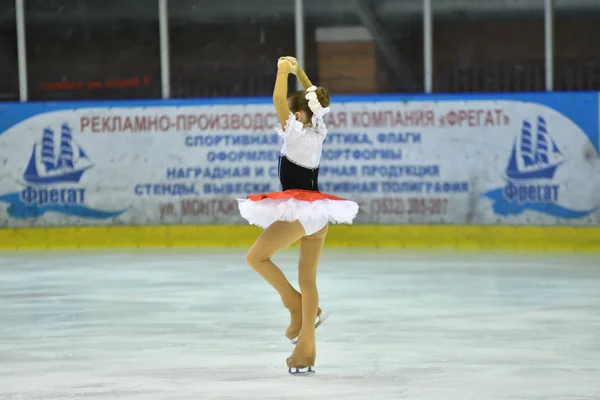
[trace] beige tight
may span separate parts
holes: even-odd
[[[289,367],[313,366],[316,358],[315,327],[315,321],[317,316],[319,299],[316,283],[316,277],[320,256],[328,229],[327,225],[319,231],[309,236],[305,235],[305,230],[298,221],[292,222],[277,221],[267,228],[259,237],[249,251],[246,259],[249,265],[278,292],[285,307],[292,311],[292,322],[288,331],[294,330],[294,311],[301,309],[301,328],[298,337],[298,342],[291,356],[286,360]],[[301,294],[294,289],[281,270],[271,261],[271,257],[277,252],[290,246],[300,239],[300,256],[298,268],[298,278]]]

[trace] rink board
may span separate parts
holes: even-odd
[[[333,98],[332,112],[326,116],[329,132],[325,142],[320,174],[320,190],[357,201],[361,209],[353,227],[336,227],[336,241],[343,245],[369,244],[401,246],[408,242],[444,246],[464,241],[470,246],[476,231],[479,245],[508,241],[515,231],[538,238],[563,237],[571,247],[598,237],[592,227],[600,227],[599,101],[597,92],[458,95],[341,96]],[[247,245],[257,233],[239,216],[236,199],[251,193],[279,190],[277,161],[281,140],[273,131],[277,121],[269,98],[35,103],[0,105],[0,220],[2,247],[21,247],[24,239],[41,247],[68,246],[75,234],[82,247],[129,244],[136,246]],[[374,231],[382,229],[392,238],[369,239]],[[570,238],[571,227],[580,227],[576,238]]]
[[[488,226],[416,225],[412,226],[394,225],[357,225],[353,226],[335,225],[330,227],[326,243],[327,248],[364,247],[421,249],[425,248],[440,249],[449,248],[469,250],[486,249],[498,249],[532,251],[600,251],[600,227],[500,226]],[[261,232],[259,228],[248,226],[219,226],[215,225],[181,226],[165,225],[161,226],[129,227],[65,227],[0,229],[0,249],[41,249],[130,248],[195,248],[250,247]]]

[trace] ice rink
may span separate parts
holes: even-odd
[[[212,399],[341,399],[374,400],[387,399],[486,400],[497,399],[600,399],[600,255],[553,255],[486,253],[422,252],[326,249],[320,267],[319,284],[322,308],[334,314],[317,330],[318,352],[314,377],[289,377],[284,361],[294,348],[283,335],[290,318],[275,292],[244,264],[244,250],[213,251],[191,250],[172,251],[0,253],[0,400],[115,399],[199,400]],[[274,258],[290,278],[295,278],[296,250],[292,249]]]

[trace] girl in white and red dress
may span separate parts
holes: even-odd
[[[280,124],[276,131],[283,139],[279,164],[279,176],[282,187],[281,192],[251,195],[239,202],[240,214],[250,223],[265,229],[247,254],[247,263],[268,282],[279,294],[284,306],[291,312],[291,321],[285,335],[290,339],[297,338],[295,349],[286,362],[291,374],[315,373],[310,367],[314,366],[316,355],[315,329],[324,319],[318,306],[319,300],[316,282],[317,268],[329,223],[342,223],[351,224],[358,212],[358,205],[354,202],[320,192],[318,188],[318,175],[323,142],[328,132],[323,117],[329,111],[330,97],[323,87],[314,87],[294,57],[284,57],[279,59],[273,99]],[[298,268],[298,280],[301,293],[295,290],[279,268],[271,261],[271,257],[277,252],[291,245],[300,240],[300,256]],[[295,74],[305,90],[287,95],[288,77],[290,73]]]

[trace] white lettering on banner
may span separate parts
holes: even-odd
[[[590,148],[590,139],[569,117],[538,103],[507,100],[443,100],[435,101],[397,101],[332,103],[332,111],[324,116],[328,131],[324,140],[318,182],[321,191],[356,201],[362,206],[356,223],[485,224],[507,223],[544,225],[565,221],[582,225],[600,223],[600,214],[582,212],[594,208],[595,193],[600,193],[600,182],[589,181],[595,172],[580,150]],[[279,163],[282,139],[274,132],[279,120],[271,104],[228,104],[196,105],[187,101],[175,106],[155,101],[142,108],[86,104],[84,108],[44,112],[19,123],[17,128],[0,131],[0,147],[4,179],[0,180],[0,216],[7,226],[62,225],[69,214],[69,223],[83,224],[244,224],[237,207],[237,197],[280,190]],[[590,103],[579,102],[582,110]]]

